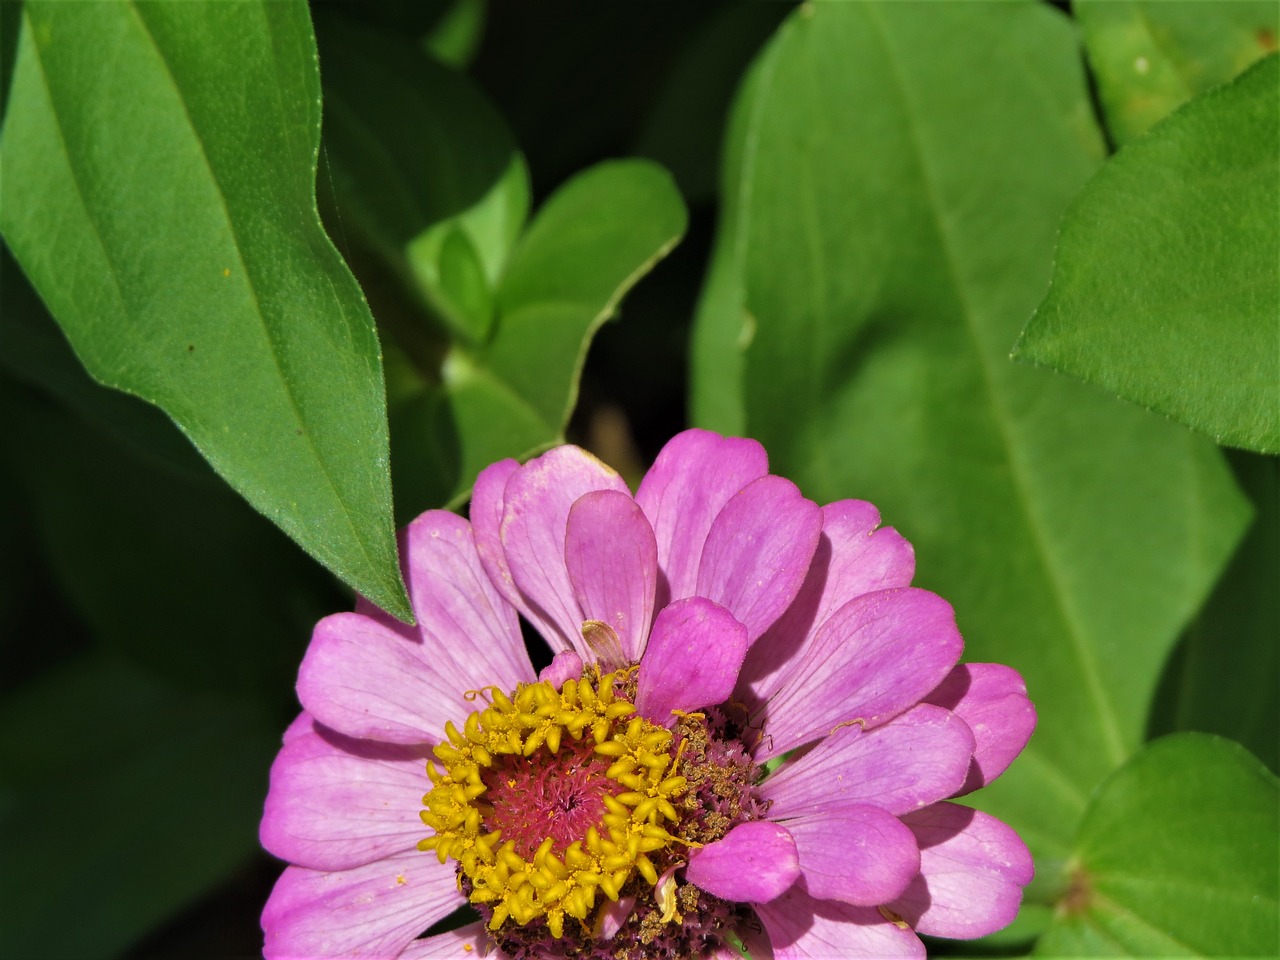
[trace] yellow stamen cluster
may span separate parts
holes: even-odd
[[[660,823],[679,819],[671,800],[686,791],[685,777],[671,774],[677,762],[670,752],[672,734],[640,717],[623,720],[636,709],[614,692],[618,674],[595,675],[565,682],[560,691],[547,682],[521,684],[510,698],[495,686],[485,689],[490,705],[467,716],[461,733],[451,721],[446,726],[447,740],[432,751],[442,770],[429,760],[426,769],[433,786],[423,799],[422,821],[436,833],[418,844],[420,850],[434,850],[441,862],[454,857],[471,883],[470,901],[492,907],[489,929],[496,930],[509,918],[522,925],[544,916],[551,936],[562,937],[566,914],[585,923],[600,890],[612,901],[636,872],[654,885],[659,876],[649,855],[677,840]],[[552,837],[544,840],[528,860],[517,851],[513,840],[502,841],[501,831],[485,824],[493,808],[486,805],[483,775],[502,757],[523,757],[537,763],[539,750],[557,754],[566,734],[575,740],[591,737],[595,753],[612,760],[605,774],[619,786],[601,796],[606,810],[600,823],[557,855]]]

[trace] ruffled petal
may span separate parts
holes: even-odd
[[[432,854],[415,851],[408,855],[387,859],[346,871],[324,872],[289,866],[277,882],[263,911],[264,953],[267,960],[312,960],[323,957],[362,958],[393,958],[430,925],[451,913],[464,900],[457,889],[454,865],[441,865]]]
[[[795,842],[808,891],[816,898],[839,900],[859,906],[879,906],[902,894],[920,869],[920,855],[914,835],[898,818],[878,807],[845,800],[824,805],[820,811],[784,821]]]
[[[567,680],[580,678],[582,674],[584,665],[582,659],[574,650],[563,650],[555,655],[550,664],[541,671],[538,680],[549,683],[557,690],[561,689]]]
[[[326,731],[297,734],[287,742],[274,761],[260,834],[261,844],[271,853],[295,865],[318,870],[346,870],[414,849],[425,833],[415,800],[431,786],[425,774],[424,752],[412,748],[355,740]]]
[[[785,827],[760,819],[740,824],[719,840],[691,851],[685,879],[702,889],[722,899],[738,902],[764,903],[774,899],[791,887],[801,873],[795,844]]]
[[[752,646],[740,681],[756,703],[768,699],[779,688],[789,664],[798,662],[820,628],[838,608],[856,597],[881,590],[910,586],[914,571],[914,553],[910,544],[892,527],[878,527],[881,517],[874,506],[864,501],[846,500],[822,506],[822,532],[810,568],[796,599],[777,622]]]
[[[512,473],[505,487],[500,536],[508,567],[523,600],[520,609],[535,622],[542,621],[553,631],[545,637],[555,649],[574,648],[586,659],[593,659],[581,636],[582,617],[564,561],[569,511],[579,497],[597,490],[611,490],[630,495],[624,480],[612,469],[580,448],[562,445],[537,458]]]
[[[884,918],[876,908],[854,906],[837,901],[816,899],[807,892],[802,881],[776,900],[754,908],[765,927],[773,948],[775,960],[827,960],[856,957],[879,958],[925,958],[924,945],[911,929],[898,926]]]
[[[619,639],[625,660],[634,661],[640,658],[653,616],[657,573],[657,548],[653,531],[642,510],[630,495],[611,490],[587,493],[574,502],[569,512],[564,554],[570,582],[583,619],[602,621],[610,626]]]
[[[988,784],[1001,774],[1026,746],[1037,723],[1036,710],[1026,694],[1026,686],[1020,674],[1011,667],[997,664],[958,664],[938,687],[926,697],[925,701],[950,709],[964,719],[974,734],[976,744],[973,761],[965,783],[958,793],[966,794]]]
[[[508,689],[534,676],[513,609],[501,598],[482,569],[467,521],[444,511],[429,511],[413,522],[401,536],[408,585],[418,622],[416,629],[398,623],[364,602],[355,612],[331,615],[318,623],[299,671],[298,694],[303,705],[319,722],[350,736],[399,743],[416,743],[440,739],[445,721],[468,715],[474,708],[461,696],[468,690],[492,684]]]
[[[414,940],[399,956],[399,960],[505,960],[506,956],[490,941],[484,922],[476,922],[438,935]]]
[[[698,596],[671,603],[659,613],[639,668],[635,706],[638,713],[656,724],[668,725],[673,721],[672,712],[678,710],[689,712],[724,702],[732,692],[747,648],[747,628],[721,606]]]
[[[1013,829],[992,816],[955,804],[942,802],[905,816],[903,820],[916,836],[921,850],[921,871],[905,892],[889,906],[923,934],[952,938],[967,939],[981,937],[1007,926],[1017,916],[1024,887],[1032,881],[1035,869],[1029,851]]]
[[[931,705],[920,705],[881,727],[866,731],[855,725],[840,728],[801,756],[785,764],[756,789],[759,796],[772,802],[769,816],[781,819],[824,811],[837,802],[867,802],[898,816],[951,796],[965,779],[975,742],[966,724],[948,710]]]
[[[794,600],[808,570],[820,536],[822,517],[820,507],[803,497],[796,485],[780,477],[765,476],[753,481],[729,499],[712,524],[703,549],[697,577],[696,594],[721,604],[748,628],[749,641],[760,637]]]
[[[766,729],[765,752],[756,759],[774,757],[824,734],[841,724],[857,720],[867,727],[878,725],[920,702],[949,672],[964,649],[951,606],[939,596],[914,587],[870,593],[845,604],[824,624],[806,654],[789,670],[779,692],[755,711]]]
[[[752,439],[728,438],[698,428],[681,433],[666,444],[637,489],[636,498],[654,528],[663,585],[659,605],[694,595],[703,548],[713,521],[731,497],[752,481],[768,473],[767,456],[762,446]]]

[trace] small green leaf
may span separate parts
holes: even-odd
[[[376,603],[402,618],[412,617],[397,564],[391,506],[384,390],[376,332],[362,293],[320,226],[313,190],[319,131],[319,87],[311,29],[303,3],[187,4],[73,4],[28,2],[4,135],[0,225],[14,254],[95,379],[153,402],[167,412],[229,483],[315,557]]]
[[[360,241],[382,259],[445,326],[450,335],[472,344],[483,343],[492,325],[492,292],[530,209],[528,173],[503,120],[468,77],[444,65],[406,38],[356,23],[329,8],[317,15],[325,95],[324,154],[336,205],[335,232]]]
[[[252,855],[271,756],[278,746],[278,728],[239,702],[175,689],[113,657],[92,653],[72,661],[0,703],[0,836],[3,844],[0,888],[5,930],[0,956],[7,958],[49,957],[108,958],[116,955],[230,875]]]
[[[1097,84],[1109,131],[1117,144],[1128,144],[1191,97],[1234,78],[1257,59],[1276,49],[1280,28],[1280,6],[1269,0],[1209,0],[1205,2],[1171,2],[1160,0],[1077,0],[1071,7],[1082,28],[1083,40]]]
[[[686,227],[685,208],[669,174],[646,160],[604,162],[572,178],[547,200],[514,250],[497,292],[497,320],[490,344],[474,352],[457,344],[443,363],[443,391],[431,391],[396,412],[398,450],[415,442],[407,432],[415,430],[423,442],[454,450],[440,459],[458,471],[450,478],[448,500],[455,503],[466,496],[478,471],[504,457],[524,457],[563,440],[563,432],[576,400],[578,381],[590,340],[603,322],[616,313],[623,295],[679,241]],[[397,484],[402,493],[410,483]]]
[[[1229,85],[1200,96],[1166,120],[1141,141],[1118,153],[1088,185],[1063,220],[1052,287],[1028,324],[1016,348],[1016,356],[1053,367],[1178,420],[1224,443],[1266,453],[1280,452],[1280,216],[1280,55],[1270,56]]]
[[[1166,737],[1147,746],[1097,790],[1079,828],[1072,868],[1072,886],[1059,906],[1052,926],[1037,945],[1037,954],[1053,956],[1274,956],[1279,946],[1277,893],[1280,888],[1276,853],[1280,839],[1280,781],[1240,745],[1209,735],[1187,733]]]

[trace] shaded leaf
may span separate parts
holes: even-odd
[[[1200,96],[1106,164],[1069,210],[1062,225],[1052,286],[1017,343],[1015,355],[1063,371],[1192,426],[1223,443],[1269,453],[1280,452],[1280,217],[1280,55],[1272,55],[1228,86]]]
[[[1257,59],[1276,49],[1280,25],[1280,6],[1267,0],[1169,2],[1165,0],[1077,0],[1071,7],[1081,27],[1084,45],[1097,83],[1108,129],[1117,144],[1129,143],[1193,96],[1232,79]]]
[[[176,690],[110,656],[92,654],[70,661],[40,682],[0,702],[0,855],[0,913],[5,931],[0,956],[14,958],[70,956],[81,958],[112,957],[231,873],[253,853],[270,758],[278,746],[278,731],[241,703]]]
[[[1070,26],[1057,12],[1038,5],[939,5],[925,18],[911,4],[809,4],[791,17],[758,63],[742,105],[740,180],[726,190],[737,204],[735,233],[719,240],[738,245],[745,311],[756,321],[745,370],[746,429],[767,444],[772,466],[819,500],[866,497],[916,546],[918,582],[954,602],[969,659],[1008,662],[1023,672],[1042,719],[1030,747],[1006,775],[974,799],[1015,826],[1029,841],[1047,878],[1066,853],[1091,787],[1139,747],[1159,670],[1179,630],[1200,603],[1238,538],[1248,513],[1217,450],[1183,430],[1065,380],[1008,363],[1007,346],[1047,281],[1057,219],[1101,157]]]
[[[1152,743],[1108,779],[1093,797],[1079,829],[1073,863],[1073,886],[1037,947],[1037,954],[1056,956],[1270,956],[1276,954],[1278,925],[1277,892],[1280,888],[1276,852],[1280,839],[1280,782],[1239,744],[1203,734],[1177,734]]]
[[[395,411],[398,450],[419,442],[442,451],[437,461],[454,467],[445,499],[456,503],[465,497],[479,470],[502,457],[525,457],[563,440],[563,430],[576,401],[578,380],[590,340],[601,324],[616,313],[622,297],[682,236],[687,222],[684,207],[668,173],[648,161],[611,161],[594,166],[568,182],[547,200],[516,247],[496,292],[497,321],[492,341],[477,351],[456,344],[442,367],[443,388],[427,390]],[[403,492],[412,482],[398,484]]]
[[[396,558],[392,523],[383,386],[377,338],[362,294],[318,223],[313,186],[319,131],[319,87],[310,26],[302,3],[204,4],[68,4],[27,2],[4,138],[0,225],[13,252],[95,379],[155,403],[171,416],[227,481],[320,561],[390,612],[410,617]]]

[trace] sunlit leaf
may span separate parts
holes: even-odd
[[[377,337],[361,292],[320,226],[313,194],[319,127],[319,85],[307,8],[300,3],[74,4],[27,2],[4,135],[0,228],[23,268],[96,380],[154,402],[168,413],[227,481],[320,561],[390,612],[410,616],[397,565],[392,523],[383,383]]]

